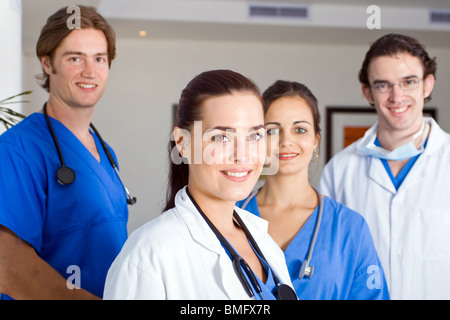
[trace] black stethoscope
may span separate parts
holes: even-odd
[[[228,242],[202,211],[189,192],[186,187],[186,192],[196,208],[201,215],[222,244],[230,254],[231,254],[234,268],[237,275],[246,292],[252,300],[255,296],[252,287],[256,289],[256,294],[260,295],[263,300],[265,299],[262,293],[262,290],[255,275],[246,261],[241,257],[236,252]],[[289,286],[281,283],[272,270],[273,279],[277,287],[277,292],[274,294],[277,300],[298,300],[295,291]],[[238,214],[234,210],[233,216],[239,225],[243,230],[247,238],[250,242],[254,249],[263,260],[268,264],[267,261],[261,251],[256,242]],[[245,272],[251,283],[248,282],[242,270]]]
[[[319,203],[318,214],[313,234],[306,259],[303,262],[300,268],[299,279],[303,279],[305,276],[311,278],[313,274],[314,270],[314,266],[310,266],[310,262],[312,258],[312,254],[313,254],[316,241],[321,222],[323,211],[323,199],[320,193],[314,188],[314,192],[315,191],[319,199]],[[256,195],[260,189],[253,191],[240,208],[245,209],[248,204]]]
[[[56,173],[57,181],[62,185],[68,185],[74,182],[76,177],[75,172],[71,168],[66,166],[64,160],[61,150],[52,126],[46,109],[46,102],[43,107],[43,113],[56,148],[57,150],[61,166]],[[135,197],[132,197],[128,190],[121,180],[118,169],[116,163],[104,141],[101,137],[99,133],[91,122],[90,126],[95,133],[99,139],[107,157],[112,166],[115,170],[119,179],[123,186],[125,190],[127,197],[127,203],[131,205],[135,204],[137,200]]]

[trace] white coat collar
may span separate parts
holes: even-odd
[[[433,118],[429,117],[424,117],[424,121],[429,124],[431,128],[428,139],[427,146],[423,152],[423,154],[429,155],[437,151],[441,150],[442,146],[446,143],[448,134],[443,131]],[[361,151],[356,147],[359,145],[369,136],[377,135],[378,122],[366,131],[364,137],[358,140],[355,145],[356,146],[355,150],[357,154],[368,156],[368,155]]]
[[[436,152],[443,152],[443,147],[450,139],[450,135],[443,131],[434,119],[430,117],[424,117],[424,119],[431,127],[428,139],[427,145],[421,156],[424,157],[431,155]],[[364,153],[357,148],[358,144],[362,143],[363,139],[362,138],[356,142],[354,150],[358,154],[362,156],[368,157],[368,161],[370,162],[369,174],[370,178],[389,191],[394,194],[398,192],[397,191],[392,183],[390,183],[390,178],[386,174],[381,161]],[[376,134],[377,132],[378,122],[366,132],[365,136]],[[420,175],[415,177],[416,180],[424,176],[425,172],[424,170]],[[414,166],[412,170],[416,170],[420,162]]]
[[[175,199],[175,205],[188,228],[194,240],[195,240],[207,248],[215,252],[220,254],[224,253],[222,246],[216,236],[203,218],[198,212],[196,208],[187,194],[186,190],[187,186],[186,186],[178,192]],[[268,222],[237,207],[235,209],[253,236],[265,234],[268,230]]]
[[[222,246],[220,242],[214,233],[200,214],[187,194],[186,187],[177,192],[175,200],[175,207],[178,212],[185,223],[193,239],[205,248],[218,254],[222,283],[223,286],[230,299],[247,299],[249,298],[239,281],[231,264],[231,260]],[[263,233],[267,232],[268,226],[267,222],[247,212],[235,207],[235,209],[249,230],[256,239],[261,238]],[[276,272],[279,268],[277,265]]]
[[[448,143],[450,136],[449,134],[442,130],[435,120],[430,117],[424,117],[425,120],[431,127],[430,133],[428,139],[427,146],[422,154],[426,155],[430,155],[436,152],[443,152],[443,146]]]
[[[193,239],[208,249],[220,254],[222,250],[221,245],[217,238],[201,215],[198,212],[196,208],[191,200],[187,194],[186,190],[187,186],[177,192],[175,199],[175,206],[186,225]]]

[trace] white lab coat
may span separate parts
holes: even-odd
[[[104,294],[105,299],[223,299],[249,299],[233,268],[232,262],[216,236],[196,209],[184,188],[177,193],[175,201],[175,207],[149,222],[131,234],[119,255],[113,263],[107,276]],[[267,233],[268,223],[248,212],[236,207],[235,209],[255,239],[272,269],[276,274],[281,282],[292,286],[282,251]]]
[[[325,167],[320,183],[320,191],[363,215],[369,225],[377,251],[382,262],[392,299],[450,299],[450,135],[444,132],[432,118],[424,118],[432,126],[426,148],[413,167],[397,192],[380,160],[369,156],[358,150],[357,146],[361,139],[334,156]]]

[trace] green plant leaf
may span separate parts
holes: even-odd
[[[14,99],[21,96],[30,94],[33,92],[31,91],[26,91],[10,97],[2,100],[0,100],[0,122],[4,125],[7,130],[19,122],[27,116],[8,108],[1,106],[5,105],[21,103],[29,102],[27,101],[11,101]]]

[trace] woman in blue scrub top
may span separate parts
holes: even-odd
[[[290,276],[299,299],[331,299],[335,300],[356,299],[390,299],[383,271],[366,222],[362,216],[330,198],[319,195],[309,183],[309,175],[310,163],[318,160],[320,138],[319,115],[316,98],[307,87],[299,83],[278,80],[264,92],[265,127],[268,135],[268,156],[272,167],[278,162],[278,173],[266,176],[264,185],[247,199],[238,202],[237,206],[242,207],[269,222],[269,233],[284,252]],[[300,276],[301,267],[308,254],[310,245],[316,225],[318,225],[318,232],[311,259],[312,271]],[[318,222],[319,204],[319,196],[322,197],[322,217]]]

